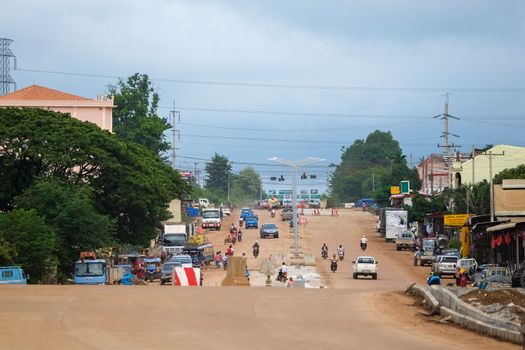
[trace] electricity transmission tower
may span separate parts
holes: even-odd
[[[10,73],[10,58],[13,58],[14,62],[14,67],[16,71],[16,56],[12,52],[9,47],[13,40],[4,38],[0,38],[0,96],[6,95],[11,92],[11,85],[13,85],[15,92],[17,88],[15,81],[11,78]]]

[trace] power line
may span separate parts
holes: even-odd
[[[368,86],[323,85],[309,84],[281,83],[240,82],[230,81],[197,80],[187,79],[161,78],[149,78],[153,81],[180,84],[216,86],[244,87],[259,88],[299,89],[304,90],[322,90],[345,91],[374,92],[441,92],[445,91],[458,92],[498,93],[521,93],[525,92],[525,87],[519,87],[515,88],[509,87],[492,87],[488,88],[466,87],[390,87]],[[49,70],[26,68],[17,68],[18,71],[49,74],[98,78],[120,79],[121,76],[105,74],[82,73],[53,70]]]

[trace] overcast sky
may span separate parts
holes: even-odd
[[[408,159],[415,163],[424,154],[441,152],[436,143],[442,143],[443,121],[431,118],[443,112],[444,92],[451,92],[449,113],[462,119],[450,121],[450,132],[461,136],[450,140],[468,151],[475,145],[505,143],[524,146],[525,94],[525,1],[371,1],[268,1],[153,1],[31,1],[17,0],[3,6],[0,36],[13,39],[12,50],[17,55],[19,68],[103,75],[108,77],[91,77],[19,71],[11,72],[19,87],[36,84],[92,98],[106,91],[106,85],[115,81],[112,76],[126,77],[136,72],[150,74],[161,96],[160,115],[167,117],[174,100],[181,114],[178,168],[193,168],[196,160],[203,169],[204,162],[190,158],[208,159],[215,152],[228,156],[232,161],[266,163],[268,157],[277,156],[294,160],[310,156],[326,158],[325,166],[340,161],[341,148],[377,129],[390,130],[400,143]],[[277,171],[273,167],[257,166],[266,184]],[[327,167],[316,170],[318,177],[310,186],[326,182]],[[210,84],[213,81],[247,84]],[[204,84],[187,83],[180,80],[208,82]],[[270,111],[261,114],[252,111]]]

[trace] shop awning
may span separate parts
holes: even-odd
[[[505,223],[490,227],[485,230],[488,232],[492,232],[499,231],[507,229],[511,229],[516,227],[516,223],[514,222],[515,223],[510,222],[512,223]]]

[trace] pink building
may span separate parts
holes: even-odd
[[[104,96],[99,96],[95,99],[90,99],[36,85],[33,85],[0,97],[0,107],[24,107],[48,109],[58,112],[67,113],[73,117],[82,121],[87,121],[93,123],[106,130],[112,132],[112,111],[115,106],[112,98],[110,99]]]
[[[449,167],[443,156],[438,154],[432,154],[426,157],[418,164],[417,168],[422,185],[421,186],[421,194],[430,195],[440,193],[446,188],[450,188],[451,186],[449,171]]]

